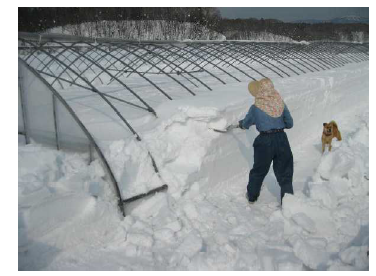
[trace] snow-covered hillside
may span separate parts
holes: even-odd
[[[190,23],[187,22],[183,23],[175,21],[153,20],[140,20],[136,21],[128,20],[122,21],[109,21],[87,22],[76,25],[69,25],[53,28],[46,31],[46,33],[52,33],[82,36],[94,38],[106,37],[107,38],[119,38],[129,40],[183,40],[187,39],[198,40],[223,40],[227,39],[223,35],[218,33],[198,24]]]
[[[175,40],[179,41],[188,40],[226,40],[226,36],[222,34],[197,24],[186,22],[184,23],[172,21],[156,20],[143,20],[133,21],[130,20],[126,21],[110,21],[88,22],[75,25],[69,25],[53,28],[46,31],[48,33],[72,35],[89,37],[94,38],[106,37],[113,38],[119,38],[129,40]],[[246,35],[236,31],[228,31],[225,35],[237,37],[237,40],[262,41],[265,42],[295,42],[290,37],[264,32],[248,32]]]
[[[19,163],[19,270],[368,270],[369,224],[369,62],[361,62],[330,70],[286,78],[272,78],[294,117],[294,128],[286,131],[294,154],[294,195],[286,195],[282,208],[279,201],[279,187],[271,169],[264,182],[261,195],[257,203],[250,206],[245,198],[248,173],[253,163],[253,141],[257,134],[254,127],[246,131],[236,129],[226,134],[215,132],[210,128],[222,128],[243,118],[253,101],[247,90],[247,82],[213,86],[213,91],[197,93],[197,97],[187,97],[159,104],[156,108],[158,119],[150,116],[134,118],[132,122],[143,139],[140,143],[132,137],[122,138],[121,132],[111,131],[111,124],[103,124],[103,118],[95,117],[86,109],[78,114],[98,140],[119,182],[125,198],[165,183],[169,185],[168,191],[131,204],[126,209],[127,216],[122,218],[110,189],[110,184],[103,180],[104,173],[97,160],[88,165],[86,156],[76,153],[61,152],[35,144],[26,145],[19,139],[18,159]],[[332,152],[321,153],[322,123],[336,120],[342,135],[342,141],[334,141]],[[71,97],[71,104],[75,108],[90,100],[90,96]],[[154,174],[147,151],[152,153],[160,171],[160,177]]]
[[[260,41],[263,42],[296,42],[291,38],[287,36],[279,35],[264,31],[262,32],[244,32],[232,31],[228,31],[224,34],[229,37],[236,37],[236,40]]]

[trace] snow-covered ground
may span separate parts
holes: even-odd
[[[122,131],[111,131],[112,124],[106,120],[112,116],[100,118],[84,106],[90,106],[91,96],[74,97],[64,94],[85,124],[97,139],[121,187],[123,199],[166,183],[169,187],[168,191],[126,206],[127,217],[123,218],[119,212],[108,182],[103,179],[104,172],[97,160],[88,165],[85,154],[61,152],[34,143],[26,146],[20,138],[18,151],[19,169],[19,206],[18,210],[19,224],[19,270],[368,270],[369,224],[369,62],[362,62],[330,70],[287,78],[273,78],[276,88],[280,91],[294,118],[294,128],[286,131],[294,154],[294,195],[286,195],[282,208],[279,201],[279,189],[272,168],[265,179],[261,196],[256,204],[249,206],[245,197],[248,173],[253,163],[253,141],[257,134],[254,127],[246,131],[236,129],[226,134],[215,132],[210,128],[222,128],[243,118],[253,100],[247,91],[247,82],[213,86],[213,91],[197,93],[197,97],[186,97],[156,104],[157,119],[147,115],[130,119],[144,141],[139,142],[130,136],[122,138]],[[343,141],[334,141],[332,152],[321,153],[322,123],[336,120],[342,135]],[[147,151],[153,155],[161,175],[155,174]]]

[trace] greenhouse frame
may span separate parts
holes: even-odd
[[[161,102],[195,96],[206,91],[213,91],[213,86],[242,82],[264,78],[283,78],[332,69],[369,60],[369,43],[357,43],[322,41],[291,43],[242,41],[129,41],[118,39],[91,38],[52,34],[18,33],[18,42],[19,98],[18,103],[18,134],[24,136],[26,143],[33,141],[62,150],[87,153],[88,161],[99,160],[103,167],[116,195],[120,212],[126,216],[125,204],[168,188],[168,183],[150,191],[125,199],[119,188],[119,183],[96,137],[91,132],[63,92],[68,90],[92,93],[110,109],[137,142],[143,140],[129,118],[129,113],[119,110],[118,105],[122,104],[137,112],[150,114],[154,118],[159,117],[156,108]],[[149,152],[150,161],[155,173],[159,174],[158,166],[151,152]],[[118,91],[116,96],[104,87]]]

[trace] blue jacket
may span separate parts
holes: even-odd
[[[249,126],[256,125],[256,129],[260,132],[263,131],[267,131],[273,129],[285,129],[283,128],[289,129],[293,127],[293,119],[288,109],[286,103],[284,106],[284,110],[281,116],[276,118],[270,116],[266,113],[254,105],[251,106],[247,114],[243,120],[239,121],[240,128],[244,128],[249,129]]]

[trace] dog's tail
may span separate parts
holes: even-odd
[[[333,125],[335,129],[335,133],[334,134],[338,141],[341,141],[342,139],[341,134],[335,121],[331,121],[331,122]]]

